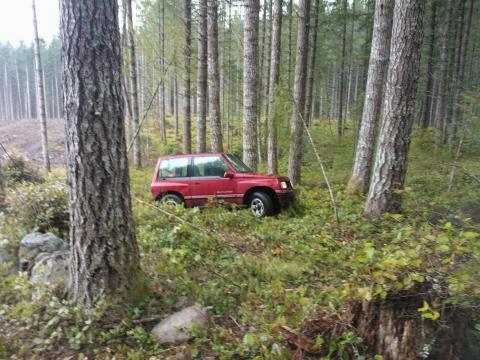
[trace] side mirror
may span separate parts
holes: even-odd
[[[235,173],[229,172],[225,172],[224,174],[224,178],[233,179],[235,175],[233,174]]]

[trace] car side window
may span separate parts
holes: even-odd
[[[162,160],[160,164],[159,173],[159,178],[165,178],[188,177],[188,167],[190,158],[175,158],[171,159]]]
[[[193,176],[198,177],[224,177],[225,172],[231,171],[225,163],[219,156],[207,156],[205,157],[193,157]]]

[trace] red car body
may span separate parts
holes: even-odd
[[[267,195],[271,200],[275,210],[286,206],[294,200],[294,191],[290,181],[287,177],[270,175],[264,175],[253,172],[235,156],[222,153],[204,153],[198,154],[180,155],[161,157],[158,161],[154,171],[151,186],[152,198],[160,200],[167,195],[172,194],[178,196],[187,207],[200,206],[206,205],[211,199],[215,199],[240,205],[249,205],[253,194],[261,193]]]

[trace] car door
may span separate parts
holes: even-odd
[[[203,205],[207,203],[209,199],[216,198],[223,201],[230,202],[234,202],[236,195],[236,180],[231,178],[224,177],[225,172],[231,172],[231,170],[220,155],[208,155],[206,156],[197,156],[193,157],[192,166],[192,197],[195,205]]]

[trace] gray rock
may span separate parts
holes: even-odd
[[[176,344],[188,341],[188,340],[192,339],[191,331],[195,325],[205,329],[208,323],[208,315],[206,310],[197,305],[193,305],[170,315],[155,326],[151,333],[157,339],[160,344]]]
[[[35,258],[35,264],[40,262],[44,259],[50,256],[52,254],[47,252],[46,252],[42,252],[38,254]]]
[[[35,264],[31,272],[31,281],[35,283],[46,283],[58,285],[65,287],[68,285],[69,279],[70,250],[61,250],[48,254],[42,255],[41,259],[37,262]]]
[[[63,240],[51,233],[46,233],[34,232],[27,235],[21,240],[19,250],[19,261],[21,270],[28,271],[34,266],[36,257],[41,253],[52,253],[56,251],[68,249],[68,245]]]

